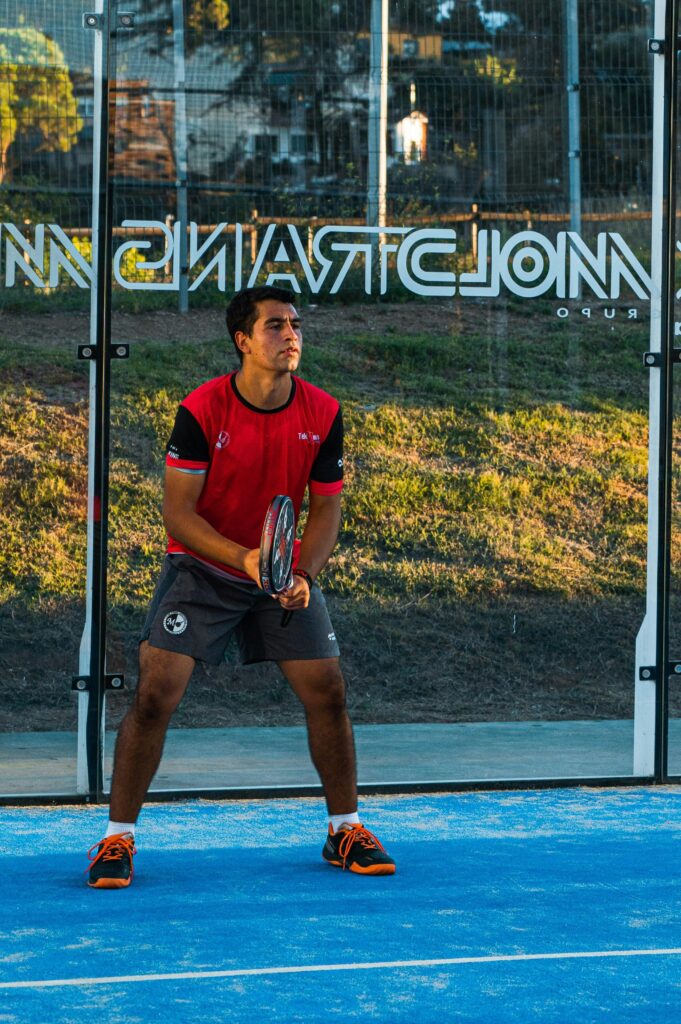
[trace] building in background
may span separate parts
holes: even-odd
[[[187,0],[183,88],[186,113],[185,153],[191,218],[202,222],[243,217],[254,208],[264,215],[365,217],[368,164],[369,58],[369,0],[312,1],[282,7],[267,0],[242,0],[210,6]],[[398,218],[406,207],[434,217],[483,203],[487,208],[561,212],[567,203],[565,32],[562,4],[537,5],[533,0],[508,0],[495,11],[477,0],[445,4],[425,2],[393,4],[388,39],[388,210]],[[612,0],[598,5],[580,4],[582,188],[584,207],[646,205],[650,182],[650,71],[645,43],[649,14],[647,5]],[[117,217],[173,214],[178,141],[175,136],[176,59],[172,0],[154,0],[138,16],[133,31],[117,33],[115,86]],[[75,208],[90,190],[92,121],[92,36],[81,26],[82,4],[67,0],[59,13],[43,0],[11,5],[17,25],[37,14],[64,54],[78,102],[80,124],[65,147],[45,148],[38,133],[20,132],[9,146],[2,190],[8,195],[30,178],[36,215],[56,205],[37,196],[59,194],[59,209]]]

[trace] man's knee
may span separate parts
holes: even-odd
[[[345,710],[346,704],[346,688],[345,681],[338,662],[334,660],[317,664],[307,675],[304,686],[299,690],[299,695],[305,708],[309,712],[334,712],[339,713]]]
[[[138,684],[135,694],[134,710],[137,716],[148,721],[170,718],[184,696],[194,665],[194,660],[185,655],[177,654],[152,647],[146,642],[140,645],[140,667]]]

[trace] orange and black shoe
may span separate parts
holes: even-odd
[[[335,834],[329,824],[329,833],[322,851],[323,858],[330,864],[364,875],[393,875],[396,869],[395,862],[389,856],[380,842],[371,832],[360,824],[343,825]]]
[[[88,851],[88,857],[91,862],[89,869],[89,886],[98,888],[111,889],[117,889],[129,886],[133,877],[133,857],[136,852],[134,841],[134,836],[130,833],[122,833],[107,837]]]

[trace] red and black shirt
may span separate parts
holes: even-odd
[[[312,493],[327,495],[339,493],[343,485],[343,426],[341,408],[332,396],[298,377],[293,377],[288,401],[278,409],[264,410],[253,406],[240,395],[235,380],[236,374],[232,373],[205,383],[190,394],[180,405],[167,449],[166,464],[177,469],[207,474],[196,511],[225,537],[249,549],[259,547],[262,526],[269,503],[276,494],[287,494],[292,498],[298,519],[306,488]],[[244,577],[237,569],[208,561],[169,536],[168,553],[189,553],[235,576]]]

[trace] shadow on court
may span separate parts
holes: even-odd
[[[681,821],[678,791],[669,788],[468,794],[364,799],[363,816],[399,863],[395,877],[363,878],[327,866],[320,858],[326,824],[321,800],[221,803],[194,802],[148,807],[140,822],[135,880],[128,891],[92,891],[86,885],[84,850],[100,837],[103,809],[5,809],[1,868],[7,891],[0,908],[0,990],[3,1022],[100,1022],[104,1013],[122,1022],[311,1022],[344,1019],[412,1024],[448,1021],[494,1022],[558,1021],[667,1022],[681,1018],[681,925],[678,912]]]

